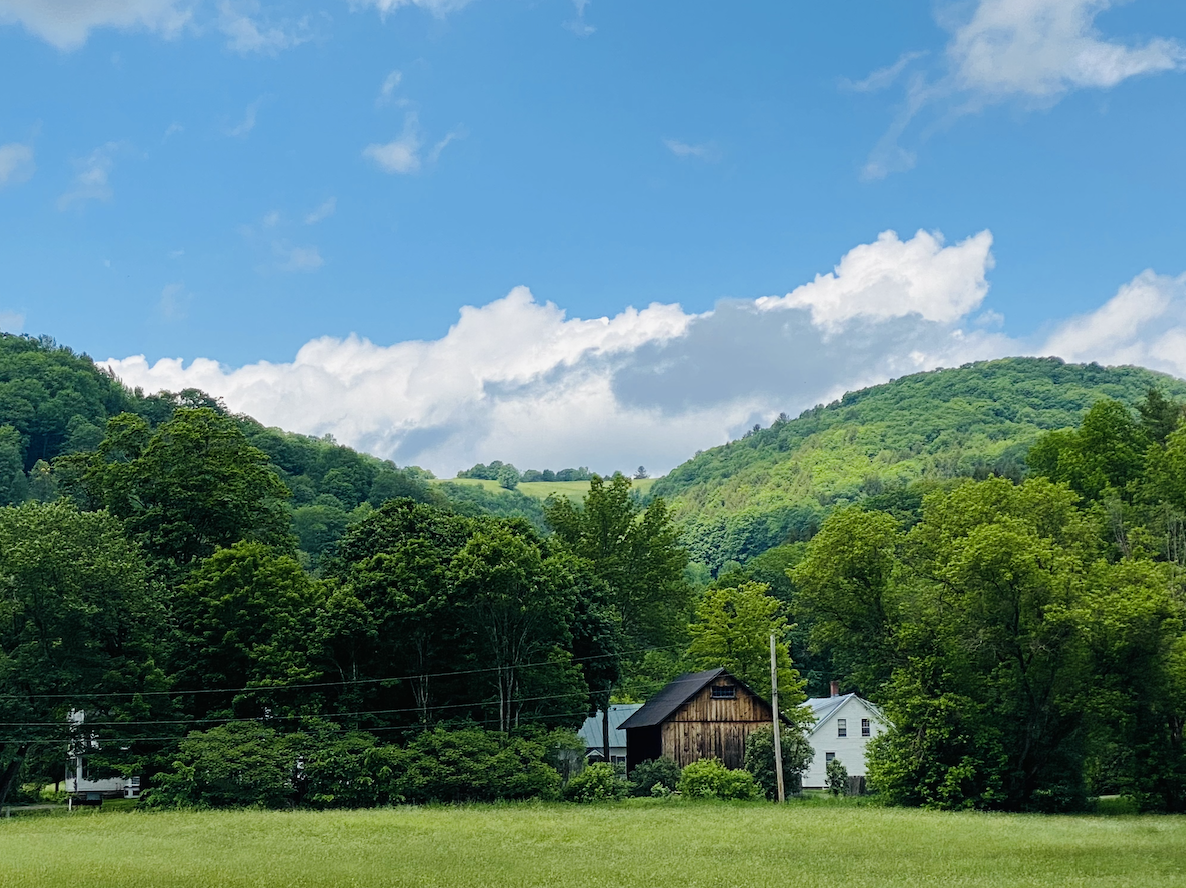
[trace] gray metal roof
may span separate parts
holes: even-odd
[[[609,710],[610,748],[616,747],[621,748],[626,746],[626,735],[621,726],[624,721],[643,707],[643,704],[611,704]],[[603,749],[602,730],[603,723],[601,710],[595,715],[587,718],[578,733],[589,749]]]
[[[803,705],[809,707],[817,722],[821,722],[825,720],[839,708],[844,702],[858,695],[850,693],[833,697],[811,698],[807,699]]]
[[[686,673],[677,677],[669,683],[622,724],[623,729],[650,727],[660,724],[673,714],[676,710],[725,671],[722,666],[715,669],[694,673]]]

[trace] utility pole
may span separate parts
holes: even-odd
[[[785,793],[780,731],[780,714],[778,700],[778,685],[775,634],[770,635],[770,653],[772,688],[773,728],[773,741],[777,788],[777,799],[779,803],[785,803]]]
[[[610,700],[612,693],[612,682],[607,684],[607,691],[602,716],[603,742],[603,761],[608,764],[611,764],[610,722],[609,718]]]

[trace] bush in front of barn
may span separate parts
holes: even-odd
[[[677,789],[681,773],[679,765],[670,758],[663,757],[658,759],[645,761],[636,766],[630,775],[633,795],[643,797],[669,794]],[[656,786],[663,787],[658,791],[654,790]]]
[[[744,764],[744,769],[754,775],[755,780],[768,799],[777,799],[777,782],[772,725],[754,731],[747,737]],[[800,794],[802,787],[802,773],[809,767],[815,752],[801,732],[792,727],[780,732],[784,778],[784,789],[786,794]]]
[[[578,802],[592,802],[622,799],[628,794],[629,784],[620,778],[612,765],[603,761],[592,764],[579,774],[572,778],[564,788],[563,797],[568,800]]]
[[[682,771],[677,788],[683,797],[699,799],[742,800],[755,800],[764,798],[764,794],[751,773],[742,769],[730,770],[719,759],[711,758],[690,763]]]
[[[158,776],[144,803],[156,807],[359,808],[401,802],[472,802],[539,798],[551,801],[560,797],[561,774],[547,761],[550,737],[519,737],[474,727],[426,730],[405,747],[381,744],[373,735],[363,732],[343,732],[331,722],[314,722],[303,731],[285,734],[254,722],[234,722],[207,730],[191,732],[181,743],[171,769]]]

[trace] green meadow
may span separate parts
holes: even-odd
[[[553,482],[541,481],[539,482],[520,482],[515,489],[524,494],[542,501],[552,495],[565,496],[575,501],[584,497],[589,491],[589,481],[557,481]],[[455,478],[439,480],[448,483],[480,486],[490,492],[497,493],[503,489],[496,480],[468,479]],[[658,478],[648,478],[631,481],[631,489],[637,491],[642,495],[646,495]]]
[[[1186,819],[1173,817],[956,814],[806,802],[774,805],[638,800],[626,803],[584,806],[528,803],[491,806],[402,808],[343,812],[265,812],[259,811],[99,813],[84,811],[65,816],[20,816],[0,821],[0,884],[6,888],[148,886],[430,886],[548,886],[554,888],[689,886],[1045,886],[1162,886],[1186,884]]]

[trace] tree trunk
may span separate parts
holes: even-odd
[[[28,744],[18,747],[13,759],[0,774],[0,807],[4,804],[12,787],[16,782],[26,753],[28,749]]]

